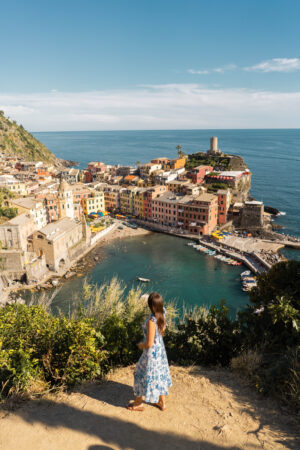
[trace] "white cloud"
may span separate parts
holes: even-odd
[[[189,68],[188,73],[192,74],[203,75],[214,73],[220,73],[222,74],[228,71],[232,71],[236,69],[238,67],[234,64],[229,64],[227,65],[211,69],[207,70],[209,69],[200,70],[190,69]]]
[[[168,84],[164,85],[147,85],[125,90],[107,90],[91,92],[53,92],[26,94],[0,94],[0,109],[28,129],[36,131],[73,130],[179,129],[212,128],[298,128],[300,121],[300,92],[284,92],[258,91],[246,89],[228,89],[216,88],[210,89],[197,84]]]
[[[190,69],[189,68],[188,73],[192,74],[205,75],[210,73],[210,71],[208,70],[198,70]]]
[[[300,58],[273,58],[273,59],[265,61],[253,66],[249,67],[245,67],[244,70],[249,71],[255,71],[268,73],[269,72],[292,72],[300,70]]]

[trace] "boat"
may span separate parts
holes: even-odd
[[[145,278],[141,277],[138,277],[137,275],[137,280],[143,282],[150,282],[150,279]]]
[[[243,272],[239,275],[243,278],[244,277],[250,276],[251,275],[251,271],[247,270]]]

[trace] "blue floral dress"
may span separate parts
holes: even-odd
[[[168,388],[172,385],[167,357],[162,335],[159,333],[157,323],[155,316],[151,314],[142,325],[145,341],[147,334],[147,324],[150,319],[155,323],[155,334],[154,343],[152,347],[148,349],[144,349],[142,354],[137,364],[134,377],[134,395],[141,397],[145,397],[145,401],[151,403],[157,403],[160,395],[168,395]]]

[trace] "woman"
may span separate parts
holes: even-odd
[[[135,411],[143,411],[144,409],[142,405],[144,396],[146,402],[153,403],[163,411],[166,409],[165,400],[165,396],[168,395],[168,388],[172,385],[167,357],[163,340],[163,336],[166,328],[165,311],[163,305],[163,299],[158,293],[154,292],[148,296],[148,305],[152,313],[143,324],[144,340],[137,345],[143,352],[137,364],[134,379],[134,393],[136,397],[133,403],[128,404],[128,409]]]

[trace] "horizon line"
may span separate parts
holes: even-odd
[[[300,130],[300,127],[294,128],[284,127],[282,128],[203,128],[195,129],[197,128],[173,129],[122,129],[100,130],[91,130],[93,129],[85,130],[42,130],[44,131],[27,130],[31,133],[59,133],[94,132],[133,132],[131,131],[138,132],[146,132],[153,131],[157,132],[166,131],[170,132],[179,131],[208,131],[212,130],[221,131],[245,131],[268,130]]]

